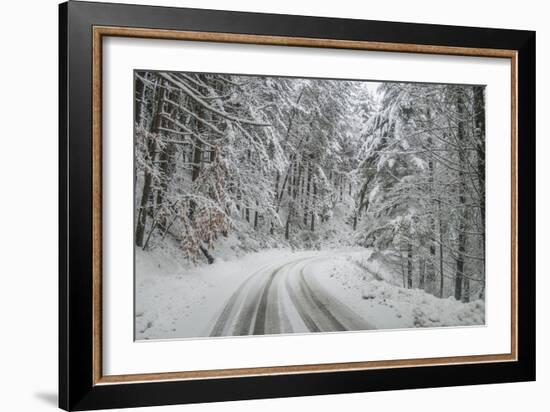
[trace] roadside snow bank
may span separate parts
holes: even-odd
[[[410,322],[408,326],[417,327],[456,326],[483,325],[485,316],[485,301],[479,300],[473,302],[465,303],[455,300],[453,296],[446,299],[438,298],[419,289],[406,289],[394,286],[382,281],[372,279],[365,284],[362,290],[362,300],[372,300],[376,303],[391,308]]]
[[[485,325],[485,302],[481,300],[465,303],[456,300],[452,297],[441,299],[419,289],[408,289],[389,283],[386,279],[393,278],[384,266],[371,259],[368,253],[357,253],[337,255],[328,262],[313,262],[307,269],[308,273],[316,278],[326,290],[335,296],[371,324],[380,329],[391,329],[429,327]]]

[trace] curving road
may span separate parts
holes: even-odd
[[[221,311],[212,322],[210,336],[232,336],[292,333],[345,331],[374,329],[374,328],[326,290],[315,277],[314,265],[323,260],[331,259],[331,255],[295,258],[282,263],[266,265],[255,270],[237,289],[224,304]]]

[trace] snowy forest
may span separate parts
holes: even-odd
[[[179,72],[135,71],[134,161],[136,280],[136,323],[138,335],[145,338],[195,335],[254,334],[285,332],[281,319],[269,321],[271,304],[278,299],[268,289],[289,255],[317,261],[316,274],[327,270],[326,279],[309,273],[310,283],[319,283],[296,297],[290,284],[287,299],[296,305],[297,316],[309,331],[354,329],[328,312],[324,328],[322,320],[308,322],[307,307],[300,309],[298,302],[309,301],[321,313],[329,304],[315,306],[318,297],[331,291],[346,303],[345,293],[334,292],[336,283],[344,289],[359,289],[359,300],[372,304],[388,305],[389,289],[399,307],[399,294],[410,297],[411,307],[395,315],[410,315],[411,326],[483,324],[485,285],[485,86],[383,82]],[[231,316],[222,319],[224,302],[234,290],[245,287],[244,278],[236,274],[232,281],[219,279],[232,270],[231,262],[243,263],[236,272],[253,273],[261,263],[281,262],[265,271],[266,282],[258,280],[255,315],[249,326],[226,329]],[[210,320],[204,313],[195,321],[203,324],[192,329],[166,301],[187,295],[191,288],[203,305],[212,307]],[[453,314],[469,307],[473,315],[425,323],[452,301]],[[220,292],[209,295],[196,283],[205,280],[217,288],[227,289],[227,296]],[[433,315],[417,316],[419,302],[433,302]],[[166,293],[156,300],[147,289],[158,288],[161,281]],[[369,320],[371,328],[384,328],[386,324]],[[189,295],[188,312],[193,310],[195,296]],[[287,330],[299,330],[291,318]],[[238,302],[225,309],[237,312]]]

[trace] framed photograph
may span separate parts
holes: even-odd
[[[60,317],[60,408],[81,410],[535,380],[535,32],[524,31],[97,3],[71,2],[60,4],[60,273],[59,277]]]

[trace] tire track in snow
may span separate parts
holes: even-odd
[[[270,329],[269,333],[280,333],[281,327],[280,319],[278,314],[279,306],[278,295],[276,291],[276,279],[280,277],[282,272],[289,267],[294,266],[304,260],[310,258],[302,258],[290,262],[286,262],[274,269],[266,280],[262,289],[254,296],[249,297],[249,303],[245,314],[245,318],[241,318],[242,327],[238,332],[243,335],[244,329],[249,329],[253,327],[252,332],[247,334],[258,335],[262,335],[266,334],[266,330]],[[250,310],[254,307],[256,308],[255,313]],[[270,322],[267,321],[269,317]]]
[[[269,290],[272,285],[274,279],[285,267],[296,263],[294,261],[287,262],[273,269],[269,275],[266,275],[266,268],[261,269],[252,276],[253,278],[266,277],[263,281],[258,281],[259,285],[251,287],[244,297],[244,301],[242,309],[235,314],[236,324],[233,329],[233,333],[229,333],[229,335],[240,336],[255,334],[265,334],[265,320],[268,303],[267,300],[269,294]],[[255,329],[263,331],[260,333]]]
[[[231,314],[237,302],[239,297],[243,294],[245,289],[256,276],[264,270],[269,268],[270,264],[253,273],[244,281],[240,285],[227,301],[223,308],[223,309],[210,333],[210,337],[220,336],[224,336],[223,332],[228,323]]]
[[[277,290],[278,279],[286,268],[312,258],[308,257],[283,263],[274,268],[267,266],[253,273],[235,292],[227,302],[210,335],[211,336],[236,336],[274,334],[280,333],[283,325],[279,316],[279,298]],[[240,298],[242,298],[242,306],[240,310],[235,309]],[[245,288],[256,279],[258,284]],[[230,330],[226,330],[229,324],[236,325]],[[265,276],[265,281],[257,279]]]
[[[309,276],[305,273],[306,267],[313,262],[303,267],[300,273],[300,282],[307,291],[323,313],[334,321],[334,324],[348,331],[359,330],[370,330],[376,328],[367,322],[347,305],[331,294],[316,280],[314,276]],[[305,279],[309,277],[309,280]]]
[[[317,324],[312,318],[308,312],[304,307],[303,303],[298,297],[294,290],[292,285],[290,283],[290,277],[287,277],[285,283],[287,291],[294,306],[305,325],[310,332],[320,332],[321,330],[317,325]]]
[[[238,288],[226,302],[211,331],[210,336],[233,336],[279,334],[283,329],[282,319],[287,319],[294,312],[308,332],[332,332],[352,330],[365,330],[373,328],[323,287],[311,275],[306,274],[306,268],[313,264],[333,257],[325,255],[296,258],[277,265],[267,265],[251,274]],[[291,306],[282,304],[279,288],[287,291]]]
[[[274,279],[281,271],[286,265],[283,265],[271,273],[271,274],[263,289],[257,311],[254,326],[253,334],[257,334],[262,335],[265,333],[266,325],[266,315],[268,303],[268,296],[273,283]],[[276,300],[272,300],[272,305],[269,309],[276,314],[278,311],[278,303]],[[277,333],[275,330],[273,333]]]
[[[328,309],[327,304],[324,303],[316,296],[308,285],[304,278],[304,267],[300,271],[299,287],[303,295],[311,302],[316,306],[332,326],[330,329],[322,328],[326,331],[343,331],[347,330],[346,326],[345,326],[334,316],[332,312]]]

